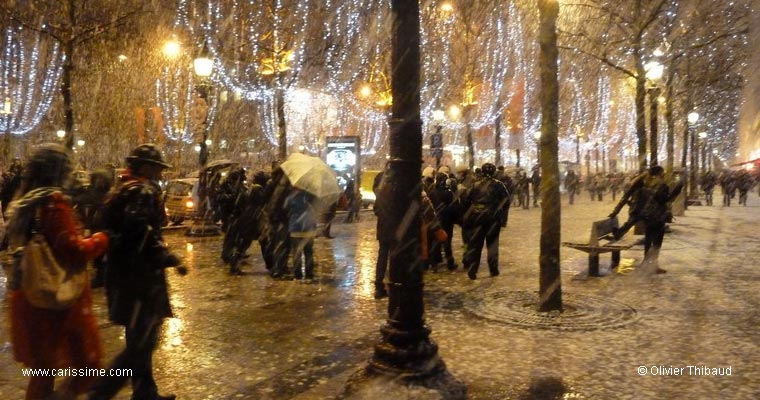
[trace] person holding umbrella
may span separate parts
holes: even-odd
[[[293,266],[294,276],[297,281],[305,278],[306,282],[311,282],[314,278],[314,262],[313,253],[314,241],[317,231],[317,219],[319,215],[317,204],[319,202],[315,196],[303,190],[297,188],[293,188],[285,199],[284,207],[288,217],[289,245],[290,252],[293,262]]]
[[[337,183],[337,179],[333,170],[319,158],[309,156],[299,153],[294,153],[273,172],[273,180],[279,181],[278,186],[273,192],[269,205],[272,211],[271,215],[278,215],[283,224],[283,232],[292,231],[295,235],[289,234],[279,237],[280,243],[293,243],[292,251],[300,250],[299,255],[310,251],[309,244],[316,235],[316,222],[319,215],[317,209],[323,205],[335,203],[342,192]],[[277,262],[272,272],[272,276],[276,278],[287,278],[286,251],[284,260]],[[313,261],[311,266],[307,265],[305,275],[311,275],[309,268],[313,267]],[[299,278],[299,264],[295,264],[296,269],[296,278]],[[282,174],[283,179],[274,179],[278,174]],[[277,248],[288,248],[272,243]]]

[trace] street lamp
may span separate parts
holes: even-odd
[[[180,55],[181,51],[181,47],[179,43],[176,39],[171,39],[164,44],[162,51],[165,56],[170,59],[175,59]]]
[[[208,150],[208,146],[212,143],[208,136],[209,116],[209,110],[207,107],[202,132],[202,139],[196,149],[199,154],[199,163],[200,167],[199,176],[199,205],[196,216],[191,225],[184,233],[188,236],[212,236],[222,234],[219,228],[210,217],[210,208],[208,205],[208,193],[209,189],[208,184],[208,173],[205,169],[209,154]],[[213,71],[213,61],[210,57],[209,49],[205,41],[203,47],[197,58],[193,61],[194,72],[200,79],[198,86],[198,95],[208,104],[209,102],[209,93],[211,86],[209,82],[209,78]]]
[[[664,70],[664,66],[656,61],[651,61],[645,65],[646,77],[649,87],[648,85],[647,91],[650,103],[650,167],[658,164],[657,156],[658,138],[657,113],[658,111],[658,99],[660,95],[660,90],[656,83],[662,78]]]
[[[462,114],[462,111],[460,107],[456,105],[453,105],[449,107],[448,112],[451,119],[455,120],[460,118]]]
[[[435,133],[431,137],[431,153],[434,157],[436,161],[436,166],[435,164],[436,172],[439,168],[443,154],[443,140],[442,133],[443,125],[442,125],[445,120],[445,113],[442,109],[437,109],[432,112],[433,121],[435,122]]]
[[[595,174],[598,174],[599,172],[599,142],[595,142],[594,145],[595,165]]]
[[[210,57],[208,47],[205,41],[203,47],[197,58],[195,58],[193,63],[195,74],[200,78],[200,82],[198,85],[198,92],[200,97],[209,105],[209,92],[210,88],[209,79],[213,71],[213,61]],[[200,144],[199,161],[201,168],[204,167],[208,159],[208,148],[206,142],[208,139],[208,110],[203,126],[202,135],[202,139]]]
[[[702,160],[701,161],[701,173],[704,174],[707,168],[707,162],[706,143],[707,133],[703,131],[698,134],[701,156]]]
[[[687,129],[684,140],[685,140],[684,147],[689,149],[691,155],[690,159],[689,180],[689,197],[692,198],[696,197],[698,192],[696,170],[697,172],[696,147],[696,140],[697,140],[695,132],[696,125],[700,118],[700,115],[695,111],[691,111],[687,116]],[[684,155],[683,162],[686,162],[686,150],[684,150]],[[691,143],[688,143],[689,139]]]

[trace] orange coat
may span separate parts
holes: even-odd
[[[37,308],[27,301],[22,290],[9,291],[11,337],[15,359],[30,368],[99,368],[103,352],[96,318],[92,311],[92,301],[90,291],[86,286],[81,297],[71,308],[64,310],[52,310]],[[84,268],[88,261],[104,252],[108,244],[108,237],[101,232],[87,239],[82,236],[82,230],[68,199],[58,192],[45,201],[41,207],[40,230],[46,238],[59,262],[65,266]],[[73,389],[82,392],[87,388],[81,387]]]

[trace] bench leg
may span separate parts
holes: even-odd
[[[610,269],[614,269],[618,267],[620,263],[620,251],[613,251],[611,254],[611,264]]]
[[[589,253],[589,276],[593,276],[597,277],[600,276],[599,271],[599,255],[595,253]]]

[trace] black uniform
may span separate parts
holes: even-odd
[[[267,269],[271,269],[271,257],[265,249],[267,241],[261,233],[265,231],[266,219],[263,214],[266,200],[264,196],[264,186],[253,182],[245,199],[236,206],[242,210],[235,213],[236,217],[231,222],[225,234],[222,252],[222,260],[230,265],[229,273],[234,274],[241,274],[239,263],[244,257],[253,240],[259,240]]]
[[[505,221],[507,207],[509,207],[509,195],[505,186],[486,171],[485,175],[469,190],[465,198],[465,203],[467,210],[463,218],[463,234],[466,244],[466,250],[464,256],[464,266],[470,278],[475,280],[479,266],[484,240],[487,247],[487,260],[491,276],[499,275],[498,262],[498,250],[500,230]]]
[[[443,242],[433,241],[431,256],[433,266],[436,268],[438,263],[444,261],[440,251],[443,250],[447,267],[450,270],[455,270],[457,267],[453,254],[452,247],[453,229],[457,216],[457,208],[455,204],[455,192],[448,185],[448,175],[441,173],[436,178],[435,187],[433,187],[429,193],[429,197],[434,206],[437,217],[441,227],[447,233],[447,239]]]

